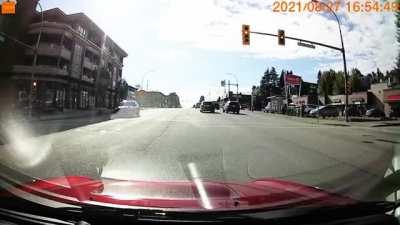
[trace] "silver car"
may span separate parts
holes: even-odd
[[[311,115],[309,116],[315,117],[319,116],[323,118],[328,117],[335,117],[339,116],[339,111],[336,106],[330,105],[324,105],[326,106],[321,106],[318,108],[311,110],[309,114]]]
[[[133,100],[123,100],[120,104],[116,112],[111,117],[112,119],[121,118],[126,118],[139,117],[140,113],[140,107],[137,101]]]

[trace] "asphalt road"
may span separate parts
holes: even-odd
[[[140,118],[111,120],[38,137],[30,138],[31,134],[23,127],[8,129],[8,136],[13,144],[1,146],[1,163],[17,169],[31,176],[44,178],[67,175],[85,175],[95,177],[100,176],[120,179],[143,180],[184,180],[192,178],[188,168],[189,163],[194,164],[202,178],[211,180],[244,181],[260,178],[272,177],[291,180],[337,192],[361,199],[369,199],[382,198],[390,193],[382,193],[382,179],[400,168],[400,131],[396,128],[344,127],[311,124],[306,122],[288,119],[284,117],[255,112],[244,111],[240,114],[202,113],[194,109],[154,109],[142,111]],[[376,192],[377,186],[381,192]]]

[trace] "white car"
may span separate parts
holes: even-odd
[[[263,111],[267,113],[272,113],[272,106],[271,102],[268,102],[267,106],[265,107]]]
[[[121,118],[126,118],[139,117],[140,113],[140,107],[137,101],[133,100],[123,100],[117,110],[111,117],[112,119]]]

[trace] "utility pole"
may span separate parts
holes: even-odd
[[[41,19],[38,37],[37,40],[35,47],[33,51],[34,55],[32,65],[31,79],[30,84],[29,103],[29,111],[28,113],[29,117],[32,117],[33,104],[33,100],[34,96],[33,95],[33,89],[36,88],[37,83],[35,82],[34,77],[35,75],[35,71],[37,64],[38,50],[42,33],[43,23],[44,19],[43,14],[43,10],[41,5],[38,0],[37,5],[39,6],[41,13]]]
[[[336,14],[329,5],[324,2],[317,0],[312,0],[312,2],[322,4],[327,7],[334,16],[336,20],[338,25],[341,43],[341,47],[340,51],[342,52],[343,64],[344,68],[345,80],[345,121],[348,122],[349,122],[348,111],[348,102],[349,98],[348,87],[348,75],[346,59],[344,44],[343,38],[340,21]]]
[[[230,100],[230,87],[231,83],[230,85],[230,80],[228,80],[228,100]]]
[[[234,77],[236,81],[236,84],[230,84],[230,81],[228,85],[228,86],[231,85],[237,86],[236,87],[236,100],[239,101],[239,97],[238,93],[239,95],[238,89],[239,91],[239,84],[238,79],[236,75],[232,73],[227,73],[227,75],[230,75]]]
[[[239,101],[239,96],[238,93],[239,95],[238,89],[239,85],[237,81],[236,86],[236,93],[237,101]]]

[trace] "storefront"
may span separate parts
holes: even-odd
[[[287,108],[286,103],[287,102],[284,97],[280,96],[270,96],[272,97],[268,97],[267,99],[270,105],[270,112],[279,113],[285,113]]]
[[[47,82],[41,82],[43,83],[38,82],[38,87],[39,85],[40,89],[38,96],[38,100],[40,104],[43,111],[62,111],[65,107],[65,99],[66,87],[64,83],[54,82],[49,81]]]
[[[350,116],[363,116],[367,110],[368,106],[369,106],[370,98],[371,93],[367,92],[355,92],[348,96],[348,112]],[[336,106],[340,113],[339,114],[343,116],[344,114],[345,105],[346,99],[346,95],[335,95],[333,96],[329,96],[330,104]]]
[[[35,82],[35,90],[31,91],[32,81],[29,79],[20,79],[15,81],[16,93],[16,107],[22,110],[28,110],[29,106],[29,101],[31,95],[32,97],[32,106],[35,111],[39,111],[43,112],[50,111],[62,111],[66,106],[66,83],[57,81],[47,80],[43,79],[43,77],[37,77],[34,82]]]
[[[307,105],[317,105],[317,96],[315,95],[306,95],[304,96],[292,96],[292,103],[296,105],[296,106]]]
[[[83,85],[80,87],[79,100],[79,108],[82,109],[91,109],[95,107],[95,94],[94,87],[93,87],[89,85]]]
[[[371,95],[367,92],[355,92],[348,96],[348,104],[351,105],[368,105],[369,95]],[[344,95],[333,95],[328,97],[331,103],[336,105],[345,104],[346,98],[346,96]]]
[[[384,101],[384,102],[389,104],[391,109],[390,112],[390,116],[393,117],[400,117],[400,89],[385,89],[384,91],[383,89]]]

